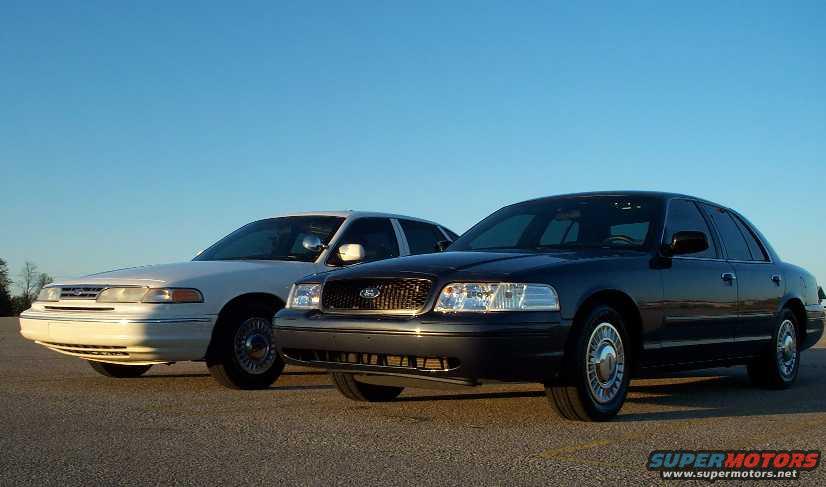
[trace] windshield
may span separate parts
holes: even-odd
[[[450,246],[448,250],[519,250],[540,251],[548,249],[610,248],[643,250],[650,247],[661,206],[660,201],[654,198],[627,196],[594,196],[584,197],[551,198],[526,202],[506,207],[494,213],[469,230]]]
[[[321,251],[310,251],[303,246],[303,239],[309,235],[316,235],[326,246],[343,221],[343,217],[323,216],[296,216],[261,220],[248,224],[225,237],[197,256],[194,260],[199,261],[228,260],[287,260],[311,262],[316,260]]]

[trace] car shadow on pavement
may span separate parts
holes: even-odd
[[[319,371],[292,371],[282,372],[281,376],[319,376],[328,375],[328,371],[321,370]]]
[[[463,393],[447,395],[430,395],[424,396],[402,397],[397,398],[392,402],[413,402],[436,401],[451,401],[474,400],[502,399],[515,398],[541,397],[545,395],[544,391],[516,391],[512,392],[474,393]]]
[[[739,417],[826,412],[826,402],[822,399],[826,386],[826,350],[817,349],[806,352],[802,355],[800,374],[797,381],[791,388],[784,390],[768,390],[752,385],[744,367],[737,367],[677,373],[632,382],[624,410],[630,412],[618,416],[617,421],[641,421],[674,420],[723,417]],[[636,412],[634,405],[641,405],[650,410],[653,405],[667,410]]]
[[[326,390],[335,389],[334,385],[327,384],[309,385],[301,385],[279,386],[276,384],[266,389],[262,389],[259,391],[288,391],[311,390]],[[244,391],[247,392],[255,392],[255,390]]]
[[[826,388],[826,349],[816,349],[805,352],[802,357],[800,375],[796,383],[788,390],[766,390],[753,385],[743,367],[718,368],[684,372],[670,372],[650,374],[632,381],[626,404],[616,421],[643,421],[676,420],[722,417],[737,417],[826,412],[826,402],[822,399]],[[459,401],[543,397],[545,391],[537,390],[499,392],[487,393],[477,389],[472,393],[466,393],[449,391],[418,396],[396,398],[393,402]]]

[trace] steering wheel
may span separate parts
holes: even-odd
[[[637,241],[629,236],[623,235],[614,235],[608,237],[603,240],[602,244],[609,244],[615,242],[624,244],[629,245],[637,245]]]

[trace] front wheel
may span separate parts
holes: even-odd
[[[360,382],[355,379],[353,374],[347,373],[331,373],[332,380],[339,392],[347,398],[355,401],[382,402],[390,401],[396,398],[403,391],[403,387],[384,386]]]
[[[284,363],[278,355],[272,336],[272,324],[273,310],[262,306],[253,306],[222,318],[218,324],[207,354],[207,363],[210,373],[216,381],[228,388],[239,389],[265,389],[277,380],[284,368]]]
[[[797,378],[799,372],[800,356],[796,319],[792,310],[784,309],[775,328],[771,345],[757,358],[748,365],[747,369],[752,382],[759,386],[771,389],[785,389],[791,386]]]
[[[112,378],[135,378],[141,376],[151,368],[151,365],[128,365],[91,361],[87,361],[93,369],[100,374]]]
[[[589,313],[578,335],[571,338],[575,341],[566,353],[561,374],[559,380],[546,384],[546,394],[550,402],[559,415],[565,419],[584,421],[604,421],[613,418],[620,410],[626,397],[630,381],[630,358],[626,348],[629,344],[625,324],[621,314],[609,306],[598,306]]]

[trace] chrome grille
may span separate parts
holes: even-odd
[[[352,279],[327,281],[324,285],[321,301],[322,309],[329,312],[356,313],[387,312],[408,313],[414,313],[421,310],[427,303],[433,283],[426,279],[404,278],[406,279]]]
[[[71,287],[61,287],[60,299],[79,299],[92,300],[96,299],[98,295],[105,287],[100,286],[75,286]]]

